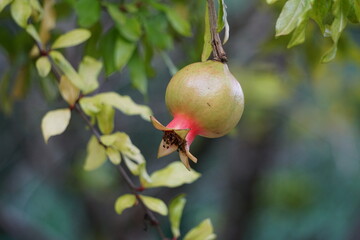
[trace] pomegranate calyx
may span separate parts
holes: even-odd
[[[164,132],[164,135],[159,147],[157,157],[160,158],[164,156],[168,155],[176,151],[178,151],[181,160],[187,169],[190,170],[189,157],[193,162],[197,163],[197,158],[192,155],[189,150],[189,143],[186,138],[191,129],[178,129],[166,127],[159,122],[155,117],[151,116],[150,119],[154,127],[159,130]]]

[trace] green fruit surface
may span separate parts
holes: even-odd
[[[236,126],[240,119],[244,108],[244,99],[243,92],[239,83],[230,72],[226,64],[216,61],[209,61],[205,62],[200,62],[191,64],[185,67],[175,74],[168,84],[166,91],[166,104],[173,116],[179,114],[187,116],[196,122],[202,130],[199,135],[206,137],[213,138],[223,136]]]

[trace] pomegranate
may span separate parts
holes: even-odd
[[[158,158],[165,156],[175,151],[179,151],[180,159],[189,170],[190,169],[189,158],[196,163],[198,159],[189,152],[190,146],[194,139],[198,135],[210,138],[220,137],[226,134],[237,125],[243,112],[244,106],[244,96],[240,84],[230,72],[226,63],[211,60],[204,62],[200,62],[191,64],[185,67],[175,74],[168,84],[166,91],[166,104],[174,119],[165,127],[151,115],[151,121],[155,128],[164,132],[164,135],[158,150]]]

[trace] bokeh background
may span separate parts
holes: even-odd
[[[217,139],[196,138],[191,151],[200,161],[192,167],[202,174],[201,178],[192,184],[173,189],[161,188],[145,192],[167,202],[178,193],[187,193],[187,199],[181,229],[183,234],[207,217],[211,218],[216,233],[221,240],[276,240],[295,239],[324,240],[360,240],[360,63],[360,27],[349,25],[340,40],[338,54],[335,60],[327,64],[320,64],[321,55],[332,45],[331,40],[323,37],[315,24],[308,24],[306,43],[291,49],[286,48],[289,38],[274,39],[275,24],[283,3],[269,7],[264,1],[246,0],[227,0],[230,29],[230,40],[225,46],[228,56],[230,69],[242,85],[246,100],[245,112],[237,128],[227,136]],[[86,145],[90,135],[79,116],[74,115],[64,135],[52,138],[47,146],[43,140],[40,127],[41,118],[49,110],[66,106],[57,92],[54,84],[40,79],[33,69],[26,72],[28,78],[26,91],[9,91],[15,80],[5,81],[4,76],[0,81],[0,240],[22,239],[113,240],[136,240],[159,239],[154,229],[145,225],[142,209],[138,207],[128,209],[120,216],[114,212],[114,202],[119,195],[130,192],[116,169],[109,162],[91,173],[83,170]],[[171,75],[159,53],[152,63],[157,73],[149,82],[148,94],[144,97],[131,86],[127,69],[103,80],[101,91],[113,91],[132,96],[137,102],[149,105],[158,119],[164,123],[172,120],[164,103],[165,89]],[[127,132],[135,145],[139,147],[147,160],[148,171],[151,172],[179,159],[176,153],[160,160],[155,158],[162,134],[138,117],[131,117],[116,112],[116,130]],[[194,4],[189,13],[194,36],[188,38],[178,37],[168,54],[178,68],[200,59],[202,47],[204,10],[201,4]],[[9,17],[9,12],[0,13],[0,75],[10,68],[15,77],[16,68],[9,63],[4,46],[12,42],[15,53],[31,48],[31,42]],[[59,34],[76,26],[76,17],[65,1],[58,1],[59,17],[56,30]],[[78,63],[83,47],[67,49],[67,57],[74,63]],[[167,218],[159,217],[165,234],[171,235]],[[18,65],[28,56],[19,55]],[[102,22],[106,25],[109,18],[104,14]],[[10,33],[12,39],[4,38]]]

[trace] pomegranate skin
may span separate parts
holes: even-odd
[[[190,119],[199,126],[198,135],[210,138],[220,137],[226,134],[237,125],[242,115],[244,108],[244,97],[242,89],[239,83],[230,72],[226,64],[216,61],[210,60],[210,61],[194,63],[187,66],[176,73],[170,81],[167,87],[165,99],[167,107],[173,116],[181,115]]]

